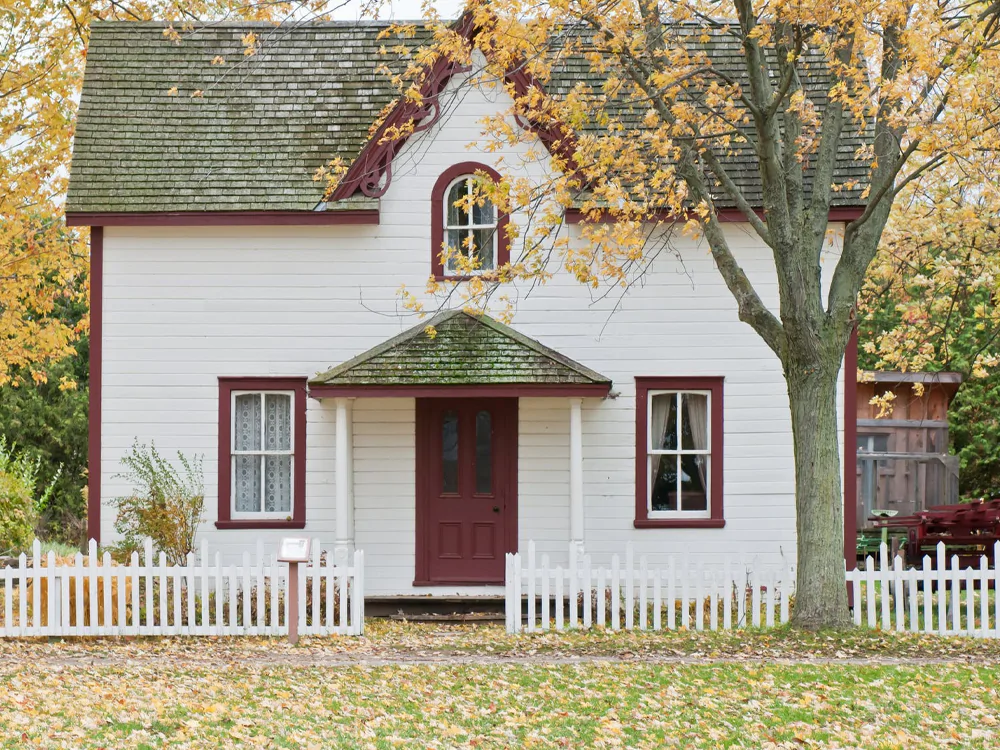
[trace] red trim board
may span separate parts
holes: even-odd
[[[332,225],[379,225],[379,210],[369,210],[285,211],[195,211],[173,212],[138,212],[134,213],[112,212],[105,213],[75,212],[66,214],[66,226],[269,226]]]
[[[101,539],[101,455],[102,425],[102,364],[103,342],[103,299],[104,231],[103,226],[92,226],[90,234],[89,306],[90,310],[89,346],[88,423],[88,489],[87,512],[87,536],[100,544]]]

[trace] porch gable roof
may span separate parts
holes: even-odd
[[[504,389],[521,387],[536,388],[562,395],[606,395],[611,385],[611,380],[597,372],[485,315],[473,315],[461,310],[447,310],[439,313],[430,319],[311,379],[310,388],[321,393],[365,389],[381,390],[389,389],[402,395],[405,389],[488,387]],[[434,327],[434,336],[427,332],[428,327]]]

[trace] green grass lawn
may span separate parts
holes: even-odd
[[[996,689],[1000,668],[957,665],[942,667],[830,665],[661,665],[642,663],[570,665],[481,664],[303,668],[297,667],[200,669],[132,667],[38,671],[30,667],[0,678],[0,742],[2,747],[158,748],[181,747],[393,748],[730,747],[992,748],[1000,744],[1000,709]]]
[[[326,748],[702,748],[1000,748],[1000,644],[991,640],[903,636],[860,629],[842,633],[807,634],[785,629],[723,633],[574,633],[507,636],[500,626],[413,625],[372,621],[364,638],[306,638],[296,648],[279,639],[211,638],[0,641],[0,748],[206,748],[229,747]],[[562,657],[589,656],[613,660],[567,663]],[[360,665],[358,659],[393,663]]]

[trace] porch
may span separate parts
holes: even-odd
[[[312,379],[308,390],[332,425],[335,547],[350,552],[361,547],[368,555],[370,596],[502,596],[506,554],[518,551],[519,538],[539,538],[561,557],[570,546],[584,552],[584,404],[596,405],[610,392],[611,380],[494,320],[457,311],[447,311]],[[330,457],[309,456],[328,463]]]

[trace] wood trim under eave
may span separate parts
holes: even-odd
[[[473,385],[313,385],[308,389],[310,397],[318,399],[332,397],[378,398],[383,397],[416,398],[478,398],[499,397],[503,398],[520,397],[608,397],[612,384],[495,384]]]
[[[87,532],[88,538],[101,544],[101,490],[102,390],[103,310],[103,277],[104,255],[102,226],[91,226],[90,238],[89,293],[90,320],[89,337],[88,422],[88,463]]]
[[[337,211],[194,211],[170,212],[72,212],[66,214],[66,226],[289,226],[312,225],[378,225],[380,221],[379,209],[356,209]]]
[[[864,207],[846,207],[844,208],[830,208],[828,216],[828,222],[848,222],[853,221],[860,217],[864,211]],[[724,223],[735,223],[746,222],[746,217],[739,209],[724,209],[717,211],[718,220]],[[576,224],[583,223],[585,219],[584,212],[572,208],[565,211],[565,221],[569,224]],[[672,216],[665,213],[655,213],[648,220],[653,221],[661,220],[669,222],[676,222],[685,220],[689,217]],[[605,213],[596,223],[613,223],[616,218]],[[755,209],[755,214],[762,219],[765,219],[763,209]]]

